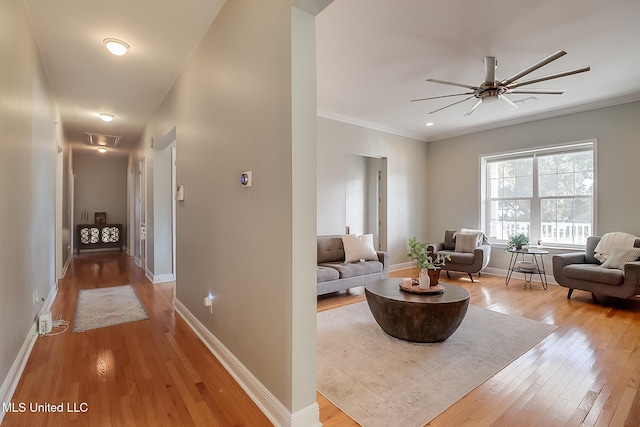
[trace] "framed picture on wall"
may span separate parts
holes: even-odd
[[[95,212],[94,219],[94,223],[97,225],[106,225],[107,221],[107,216],[106,212]]]

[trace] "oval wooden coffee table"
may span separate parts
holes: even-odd
[[[445,340],[455,332],[462,322],[466,314],[469,303],[469,292],[462,287],[440,282],[445,289],[443,293],[435,295],[417,294],[404,291],[399,288],[400,278],[374,280],[365,286],[365,291],[367,302],[375,320],[387,334],[400,339],[415,342],[436,342]]]

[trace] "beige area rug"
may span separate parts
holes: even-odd
[[[79,332],[141,320],[148,319],[149,315],[139,299],[137,294],[131,285],[122,285],[107,288],[81,289],[79,292],[75,317],[74,321],[73,332]]]
[[[388,336],[376,323],[365,301],[353,305],[318,313],[317,331],[318,353],[318,391],[361,425],[367,427],[400,427],[423,426],[465,395],[537,344],[558,327],[556,326],[496,312],[470,305],[466,317],[457,331],[444,342],[429,344],[410,343]]]

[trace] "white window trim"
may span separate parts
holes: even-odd
[[[592,217],[592,230],[590,235],[594,236],[598,234],[597,226],[598,222],[598,142],[597,138],[583,140],[536,147],[525,148],[487,154],[483,154],[478,156],[479,183],[480,187],[478,204],[479,210],[480,226],[479,228],[489,235],[487,228],[487,211],[486,207],[487,201],[486,168],[486,161],[503,158],[512,158],[521,155],[549,153],[578,149],[582,146],[585,147],[591,146],[593,150],[593,171],[594,175]],[[584,249],[585,245],[575,244],[576,245],[545,242],[543,240],[543,246],[548,248],[561,250],[566,249],[572,250],[577,249]],[[507,240],[490,239],[490,243],[498,247],[506,247]]]

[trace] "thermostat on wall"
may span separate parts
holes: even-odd
[[[245,187],[251,187],[252,185],[252,172],[250,171],[246,171],[241,174],[240,181],[241,185]]]

